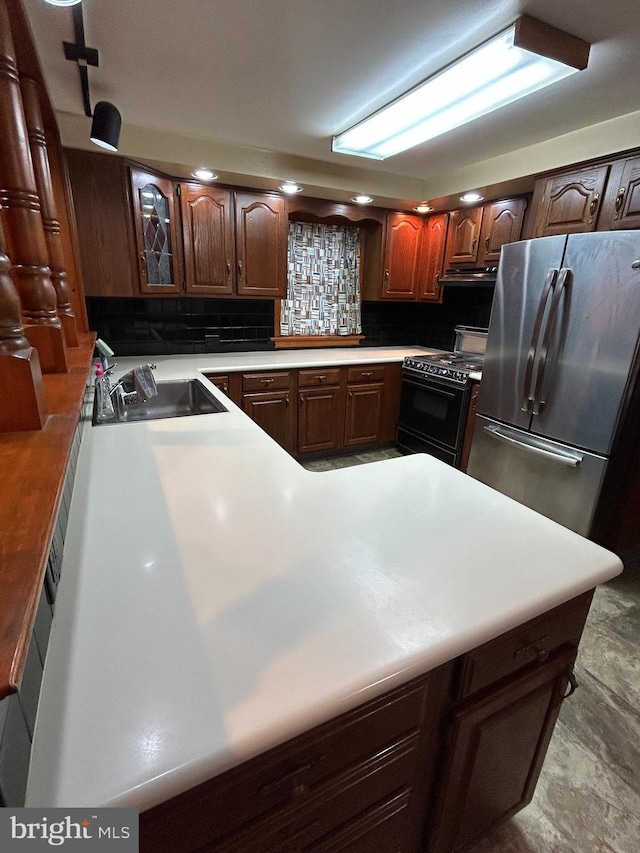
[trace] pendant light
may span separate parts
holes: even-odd
[[[121,126],[121,116],[119,111],[112,103],[105,101],[99,101],[94,107],[92,124],[90,136],[91,141],[103,148],[112,151],[117,151]]]

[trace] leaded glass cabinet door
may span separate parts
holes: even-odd
[[[134,216],[140,278],[140,288],[143,293],[161,294],[180,293],[181,286],[177,256],[176,232],[177,226],[175,215],[173,183],[170,179],[131,168],[131,175]]]

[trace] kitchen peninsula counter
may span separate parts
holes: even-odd
[[[415,455],[320,474],[306,471],[204,377],[208,389],[229,408],[226,413],[87,428],[77,468],[62,574],[38,712],[27,800],[27,806],[135,806],[145,810],[400,685],[589,590],[621,572],[617,557],[431,457]],[[157,358],[157,379],[185,378],[229,368],[238,356],[185,356]],[[327,364],[328,351],[243,354],[239,368]],[[368,354],[342,351],[340,364],[361,363]],[[141,361],[120,359],[118,374]],[[383,361],[385,350],[375,348],[370,360]]]

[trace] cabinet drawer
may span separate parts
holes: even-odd
[[[325,368],[323,369],[309,369],[299,370],[298,375],[298,379],[299,387],[309,387],[323,385],[336,385],[340,383],[340,368]]]
[[[461,661],[456,698],[462,699],[535,662],[543,663],[551,652],[567,644],[577,649],[592,598],[591,591],[475,649],[462,657]]]
[[[229,376],[220,374],[205,374],[206,378],[216,387],[224,393],[228,395],[229,389]]]
[[[294,804],[302,806],[314,796],[313,792],[339,774],[347,774],[349,770],[384,751],[403,738],[413,735],[420,727],[427,708],[428,679],[422,678],[314,730],[156,807],[141,815],[141,853],[191,853],[213,842],[253,821]]]
[[[244,374],[242,380],[243,391],[262,391],[289,390],[291,379],[291,375],[289,371],[284,372],[268,371],[269,372],[253,373]]]
[[[347,382],[350,383],[379,382],[384,382],[385,372],[384,365],[372,365],[368,366],[364,365],[362,366],[348,367]]]
[[[295,804],[251,825],[241,831],[205,849],[221,853],[272,853],[276,851],[341,849],[350,850],[348,840],[359,837],[364,827],[371,830],[379,821],[370,819],[372,815],[384,812],[389,801],[395,801],[400,791],[405,807],[409,800],[418,765],[417,747],[418,735],[412,735],[347,772],[336,775],[326,784],[317,789],[302,807]],[[408,836],[408,826],[405,821],[402,837]],[[397,840],[394,851],[405,849]]]

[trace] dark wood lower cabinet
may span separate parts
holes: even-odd
[[[524,807],[531,801],[575,659],[576,649],[571,648],[529,673],[510,679],[506,684],[483,695],[456,710],[447,735],[448,741],[443,783],[433,820],[433,834],[427,850],[431,853],[447,853],[460,849]]]
[[[296,450],[295,419],[295,410],[289,391],[276,391],[272,392],[244,393],[242,400],[242,408],[260,427],[288,452],[294,454]]]
[[[384,384],[371,382],[363,385],[349,385],[347,391],[346,412],[344,446],[349,447],[365,444],[372,444],[380,442],[382,424],[384,393]]]
[[[338,853],[452,853],[530,803],[568,682],[591,598],[588,592],[430,672],[139,815],[141,853]]]
[[[340,385],[331,387],[305,388],[299,390],[298,427],[298,453],[332,450],[339,449],[342,443],[343,419],[343,394]]]

